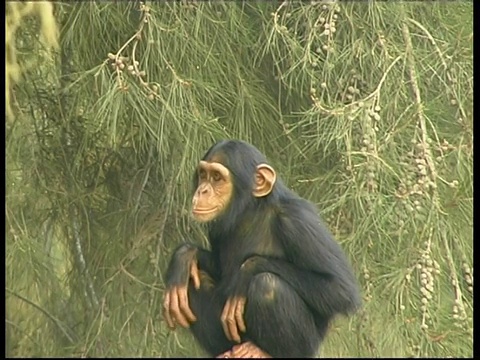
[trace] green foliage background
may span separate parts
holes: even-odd
[[[239,138],[252,142],[265,153],[289,186],[316,204],[350,258],[361,283],[365,301],[363,309],[350,319],[337,319],[321,351],[321,356],[342,357],[414,356],[465,357],[473,355],[473,181],[473,114],[472,2],[283,2],[151,2],[93,2],[55,4],[8,3],[7,10],[7,40],[6,209],[6,356],[168,357],[204,355],[186,331],[168,332],[160,316],[164,269],[174,247],[185,239],[207,244],[201,228],[189,219],[190,175],[199,157],[218,138]]]

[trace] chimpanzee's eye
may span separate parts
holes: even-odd
[[[212,174],[212,179],[216,182],[221,180],[222,179],[222,175],[217,171],[214,171]]]

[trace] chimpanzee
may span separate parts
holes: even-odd
[[[209,149],[198,165],[193,180],[195,190],[192,203],[192,215],[198,222],[206,223],[211,251],[189,244],[183,244],[175,251],[166,273],[166,290],[163,306],[164,316],[169,327],[174,330],[176,324],[190,328],[197,340],[209,354],[220,357],[310,357],[315,355],[333,317],[337,314],[352,314],[361,304],[358,284],[344,253],[320,219],[313,204],[303,199],[286,187],[260,151],[251,145],[239,140],[225,140],[217,143]]]

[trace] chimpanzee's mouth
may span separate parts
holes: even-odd
[[[216,208],[204,209],[198,208],[196,208],[192,210],[192,213],[197,214],[208,214],[213,212],[216,211]]]

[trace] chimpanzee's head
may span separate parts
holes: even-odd
[[[256,198],[263,198],[267,196],[273,191],[276,180],[276,174],[274,169],[266,163],[266,157],[255,147],[242,141],[236,140],[225,140],[217,143],[210,148],[199,163],[194,178],[194,185],[195,191],[192,202],[192,213],[195,219],[200,222],[209,222],[218,218],[235,208],[235,213],[240,214],[245,207]]]

